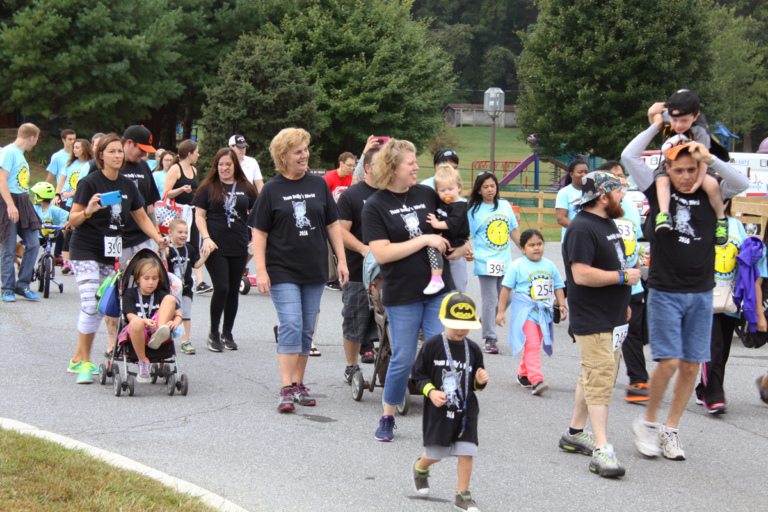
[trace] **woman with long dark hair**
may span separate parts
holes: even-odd
[[[239,286],[248,252],[250,233],[247,223],[249,212],[254,207],[258,193],[256,189],[247,179],[241,168],[236,154],[228,148],[218,150],[208,175],[200,185],[195,196],[195,220],[202,238],[202,255],[209,255],[205,265],[211,278],[214,289],[210,305],[210,330],[208,340],[209,351],[220,352],[224,349],[238,350],[232,334],[239,301]],[[223,324],[220,328],[223,313]]]
[[[508,201],[500,198],[498,182],[493,172],[487,171],[477,175],[468,200],[468,214],[471,240],[474,257],[473,275],[478,276],[481,291],[482,313],[482,333],[485,343],[485,351],[490,354],[498,354],[495,318],[504,275],[512,260],[512,246],[510,239],[518,246],[520,234],[517,220],[512,207]]]
[[[566,178],[565,186],[558,192],[555,206],[557,223],[562,226],[561,242],[564,238],[566,229],[577,212],[576,207],[570,202],[581,197],[582,193],[582,178],[589,172],[588,163],[580,159],[575,159],[568,165],[568,174]]]
[[[59,195],[61,201],[59,206],[68,211],[71,209],[78,182],[80,179],[85,177],[89,171],[90,165],[89,161],[93,158],[93,153],[89,141],[85,139],[77,139],[73,145],[73,152],[67,162],[67,166],[57,185],[57,195]],[[64,240],[62,250],[62,256],[64,261],[62,267],[62,274],[70,274],[72,271],[69,261],[69,246],[71,235],[71,231],[64,232]]]

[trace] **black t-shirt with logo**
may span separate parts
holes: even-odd
[[[123,176],[129,179],[135,184],[145,201],[143,205],[145,210],[149,206],[153,206],[160,198],[152,173],[148,165],[144,160],[137,163],[126,161],[125,166],[120,172]],[[126,248],[135,246],[148,240],[150,237],[146,235],[133,218],[131,216],[126,224],[123,245]]]
[[[682,194],[672,188],[670,202],[670,215],[673,229],[661,234],[650,231],[649,238],[651,245],[651,260],[648,283],[649,288],[675,293],[696,293],[710,290],[714,287],[715,241],[716,215],[711,207],[706,193],[700,188],[692,194]],[[655,183],[644,192],[649,202],[650,209],[649,218],[654,219],[659,212],[657,191]]]
[[[275,176],[264,185],[248,222],[250,226],[267,233],[266,261],[267,271],[272,284],[288,283],[299,284],[325,283],[328,279],[328,271],[327,226],[338,220],[337,207],[326,182],[322,177],[306,172],[299,180],[290,180],[281,175]]]
[[[436,213],[437,220],[446,222],[448,230],[438,230],[449,242],[453,250],[467,243],[469,234],[469,223],[467,213],[467,201],[458,201],[450,204],[443,203],[439,206]]]
[[[362,242],[363,237],[362,214],[363,208],[368,198],[378,190],[363,181],[350,187],[341,193],[337,204],[340,220],[352,222],[350,233]],[[351,282],[363,282],[363,256],[358,252],[345,249],[348,268]]]
[[[169,272],[174,274],[182,280],[184,286],[183,291],[184,296],[193,297],[193,288],[192,269],[195,263],[199,260],[200,256],[198,250],[191,244],[185,243],[183,247],[176,247],[172,244],[168,250],[167,260]]]
[[[224,202],[213,201],[211,197],[211,185],[207,186],[198,192],[194,202],[194,206],[206,210],[206,221],[209,236],[217,246],[216,252],[223,256],[241,256],[247,254],[251,236],[250,230],[247,223],[249,212],[253,209],[256,199],[249,196],[246,186],[235,182],[233,191],[233,185],[223,184],[227,194]]]
[[[122,235],[129,219],[133,220],[130,212],[141,209],[144,205],[144,200],[133,181],[119,174],[116,180],[109,180],[100,169],[87,175],[80,180],[72,203],[86,206],[94,194],[98,193],[102,194],[114,191],[120,191],[122,195],[122,202],[104,208],[97,211],[87,220],[73,231],[70,243],[70,259],[75,260],[92,260],[107,264],[115,263],[115,258],[104,256],[105,249],[104,242],[105,237],[113,237]],[[123,247],[127,247],[123,239]]]
[[[631,296],[631,287],[627,285],[612,285],[601,287],[593,287],[575,284],[570,263],[583,263],[595,268],[608,271],[615,271],[627,269],[623,240],[614,221],[582,210],[571,222],[566,232],[562,247],[562,251],[567,282],[570,325],[574,334],[583,336],[591,334],[612,332],[615,327],[627,324],[627,309]]]
[[[430,398],[424,397],[423,432],[423,446],[448,446],[457,440],[478,444],[477,423],[479,407],[475,391],[475,381],[477,370],[484,367],[483,353],[479,346],[467,338],[469,353],[469,366],[465,361],[465,343],[449,341],[451,357],[455,364],[456,375],[451,371],[442,339],[441,333],[426,340],[418,354],[412,369],[411,377],[422,394],[425,386],[430,383],[438,390],[443,391],[446,395],[446,404],[439,408],[435,407]],[[463,411],[464,402],[462,398],[466,389],[467,379],[469,379],[469,391],[466,412]],[[460,439],[463,413],[467,418],[466,427]],[[484,389],[485,385],[476,388]]]
[[[129,321],[127,315],[133,314],[145,319],[151,319],[156,312],[158,311],[163,299],[170,294],[161,289],[157,289],[149,296],[141,294],[138,287],[132,287],[127,289],[123,296],[122,305],[122,310],[126,323]],[[176,309],[178,309],[178,302],[176,302]]]
[[[395,194],[388,190],[379,190],[367,200],[363,210],[363,242],[367,244],[377,240],[388,240],[392,243],[402,243],[423,234],[434,234],[436,230],[426,221],[428,213],[436,213],[438,207],[443,204],[436,192],[428,186],[415,185],[405,193]],[[383,280],[382,300],[385,306],[401,305],[426,300],[434,296],[425,295],[423,291],[431,279],[431,270],[426,247],[402,259],[381,265]],[[443,279],[445,286],[440,293],[445,293],[454,289],[449,265],[445,264],[443,270]]]

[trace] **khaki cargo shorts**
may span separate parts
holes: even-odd
[[[576,335],[575,339],[581,355],[581,374],[578,382],[584,389],[586,405],[610,405],[621,358],[621,347],[614,352],[612,333],[608,332],[581,336]]]

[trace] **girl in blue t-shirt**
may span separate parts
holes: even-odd
[[[510,238],[517,244],[520,236],[516,217],[509,202],[499,198],[498,181],[492,172],[487,171],[478,175],[476,179],[468,200],[468,217],[470,229],[470,238],[474,255],[473,275],[478,276],[481,290],[482,312],[482,335],[485,341],[485,352],[492,354],[498,353],[495,324],[493,320],[495,316],[504,273],[512,261]]]
[[[524,257],[516,260],[511,264],[503,280],[496,320],[498,326],[503,326],[505,319],[505,308],[500,305],[507,303],[511,290],[515,290],[511,311],[509,342],[513,350],[513,356],[523,348],[523,353],[518,372],[518,381],[523,387],[532,388],[532,395],[540,395],[549,388],[541,373],[540,350],[543,341],[545,352],[550,356],[552,352],[553,330],[553,303],[557,303],[562,319],[567,318],[567,309],[563,289],[565,285],[559,272],[553,262],[543,257],[545,244],[542,234],[538,230],[528,229],[520,237],[520,243]]]

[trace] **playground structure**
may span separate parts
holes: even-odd
[[[531,154],[520,162],[512,161],[494,161],[494,173],[499,181],[500,188],[507,191],[518,190],[539,190],[544,189],[552,191],[557,191],[562,187],[568,168],[567,164],[558,159],[540,156],[536,154]],[[490,160],[480,160],[472,163],[471,172],[471,183],[473,183],[477,174],[490,171]],[[533,166],[533,172],[531,172],[530,166]]]

